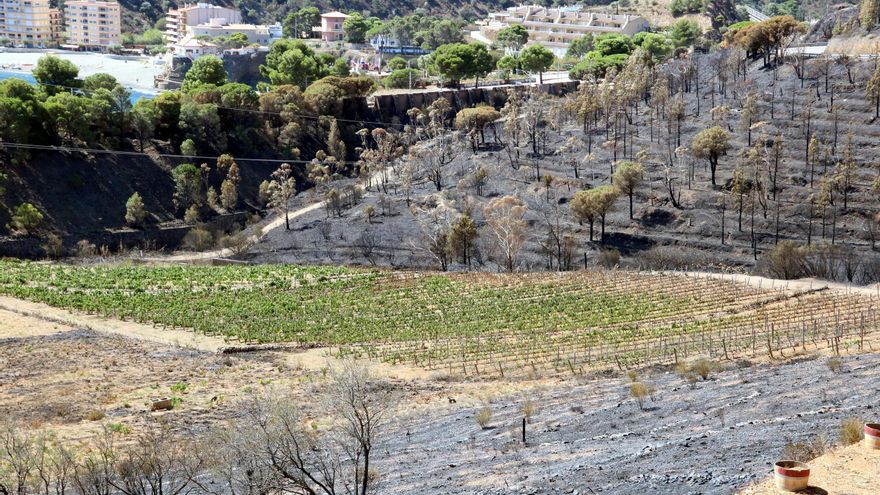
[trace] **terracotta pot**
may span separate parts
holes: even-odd
[[[775,481],[777,488],[785,491],[794,492],[806,489],[809,484],[810,467],[805,463],[789,460],[783,460],[775,463],[774,469]]]
[[[871,424],[869,423],[864,425],[864,440],[865,446],[869,449],[876,450],[880,450],[880,424],[875,423]]]

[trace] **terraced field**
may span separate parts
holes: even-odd
[[[82,266],[0,261],[0,293],[81,312],[222,336],[233,342],[258,343],[288,342],[306,346],[324,346],[341,355],[356,355],[467,374],[501,374],[532,368],[577,374],[594,365],[625,367],[684,359],[693,354],[724,356],[781,352],[798,347],[864,348],[865,336],[877,330],[877,298],[819,290],[758,289],[722,280],[660,274],[595,270],[557,274],[455,274],[392,272],[377,270],[279,265],[211,267],[179,266]]]

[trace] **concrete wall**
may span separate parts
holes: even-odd
[[[406,111],[411,108],[422,108],[426,107],[439,98],[446,98],[456,112],[462,109],[485,103],[499,109],[506,101],[509,88],[521,93],[526,92],[532,86],[522,85],[508,85],[485,88],[443,89],[428,91],[415,91],[408,93],[377,95],[370,97],[368,106],[374,120],[386,122],[398,121],[402,123],[408,122]],[[543,84],[540,89],[552,95],[561,96],[576,91],[579,81],[568,81]]]

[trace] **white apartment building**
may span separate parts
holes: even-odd
[[[120,5],[114,1],[90,0],[69,0],[65,3],[64,20],[67,43],[87,47],[105,48],[109,46],[122,44],[121,23],[121,12]]]
[[[49,0],[0,0],[0,38],[7,38],[17,45],[21,44],[37,46],[45,46],[56,42],[57,33],[53,33],[50,4]]]
[[[169,10],[166,16],[166,37],[169,43],[173,44],[184,38],[187,34],[190,27],[209,23],[214,19],[223,24],[239,24],[243,21],[239,10],[222,7],[207,3],[197,3],[195,4],[188,4],[176,9]]]
[[[554,51],[558,55],[563,55],[572,41],[581,37],[588,33],[595,35],[614,33],[633,35],[648,28],[648,21],[641,16],[624,14],[619,15],[583,12],[578,8],[548,8],[536,5],[511,7],[504,11],[489,14],[488,19],[478,22],[479,31],[474,33],[474,38],[484,41],[494,42],[500,29],[513,25],[522,25],[529,33],[529,44],[539,44]]]

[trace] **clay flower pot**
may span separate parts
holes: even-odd
[[[874,423],[870,423],[864,425],[864,439],[865,447],[869,449],[876,450],[880,450],[880,424]]]
[[[781,490],[792,492],[803,490],[807,488],[809,484],[810,467],[805,463],[789,460],[782,460],[775,463],[774,470],[774,474],[776,486]]]

